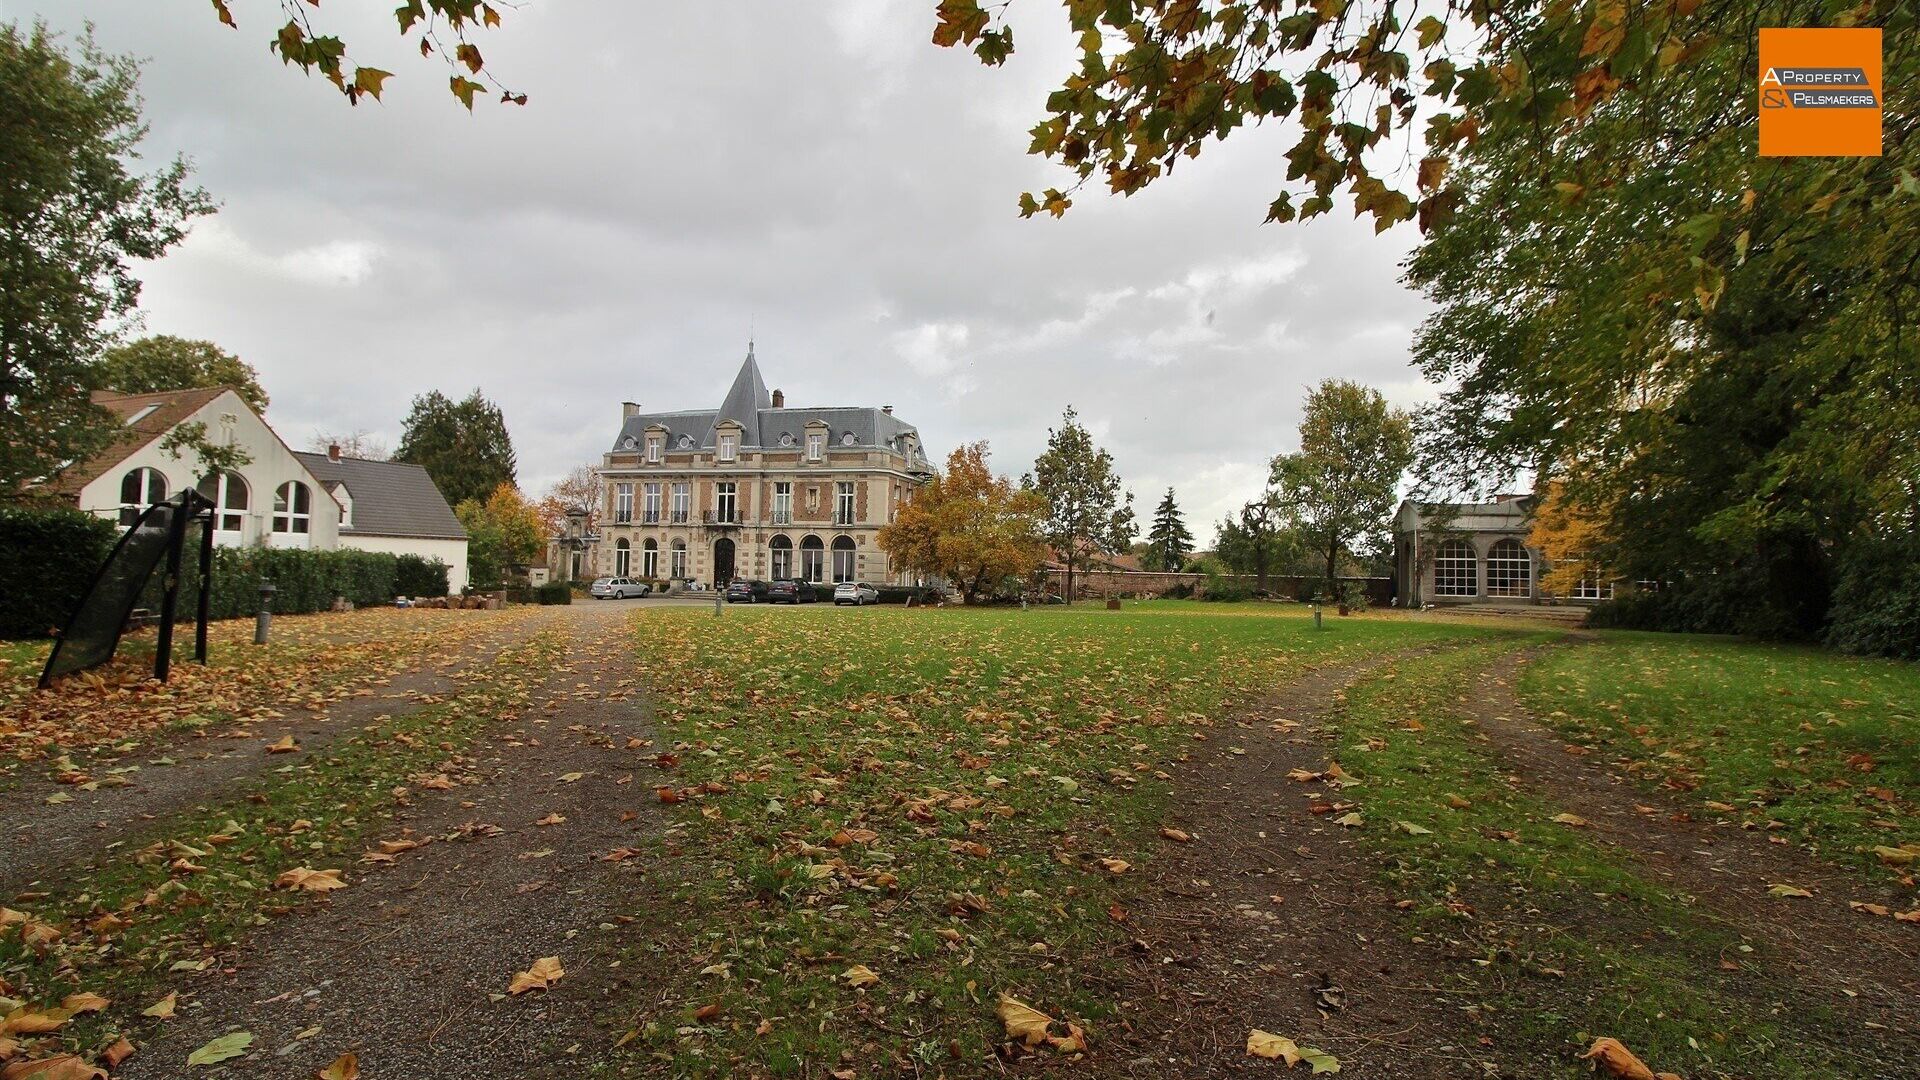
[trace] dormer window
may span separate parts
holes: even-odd
[[[807,435],[807,459],[813,461],[817,461],[821,459],[824,453],[825,437],[824,433],[813,432]]]
[[[726,462],[734,461],[737,457],[738,435],[731,432],[718,434],[717,443],[717,457],[719,461]]]
[[[678,446],[683,449],[692,447],[693,443],[692,436],[688,434],[684,434],[679,437]]]
[[[646,448],[646,458],[648,462],[657,463],[661,460],[663,446],[661,437],[651,436],[647,439]]]
[[[630,436],[623,440],[622,445],[624,449],[632,449],[636,447],[636,440]]]
[[[779,446],[789,448],[795,446],[795,439],[791,432],[782,432],[779,438]]]
[[[856,443],[856,435],[853,431],[848,431],[843,434],[841,442],[843,446],[854,446]]]

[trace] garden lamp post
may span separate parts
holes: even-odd
[[[274,584],[269,580],[262,578],[259,587],[259,604],[257,609],[254,642],[257,646],[266,644],[268,640],[272,615],[271,610],[272,598],[276,591]]]

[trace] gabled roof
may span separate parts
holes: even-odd
[[[137,417],[107,448],[85,461],[76,463],[61,471],[46,484],[46,490],[58,495],[77,496],[86,485],[110,471],[131,455],[166,433],[227,391],[223,386],[187,390],[130,394],[111,391],[96,391],[91,394],[92,401],[124,422]]]
[[[656,426],[667,431],[665,450],[715,447],[718,423],[732,419],[743,428],[742,448],[776,448],[783,445],[804,446],[806,427],[815,420],[828,426],[830,445],[902,450],[901,437],[911,434],[918,440],[917,429],[881,408],[840,406],[772,408],[770,395],[751,348],[719,409],[643,413],[626,418],[610,449],[616,453],[644,447],[645,431]],[[783,443],[782,436],[790,436],[791,443]]]
[[[323,453],[295,452],[303,464],[330,492],[341,484],[349,490],[352,502],[352,525],[343,522],[339,530],[342,536],[375,536],[432,539],[465,539],[468,535],[426,470],[419,465],[344,457],[336,461]]]

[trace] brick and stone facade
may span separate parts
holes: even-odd
[[[649,414],[633,403],[623,404],[622,426],[612,449],[604,455],[599,528],[587,560],[600,576],[625,576],[713,587],[739,576],[758,579],[801,578],[825,585],[848,579],[878,584],[908,584],[877,545],[877,534],[932,474],[916,429],[893,416],[891,407],[787,407],[782,392],[767,390],[751,349],[720,409]]]

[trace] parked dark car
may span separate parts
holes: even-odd
[[[770,583],[766,602],[795,604],[802,603],[813,603],[819,599],[817,589],[810,583],[796,579],[776,580]]]
[[[727,587],[725,597],[729,603],[747,603],[766,602],[769,597],[770,583],[766,581],[735,578]]]

